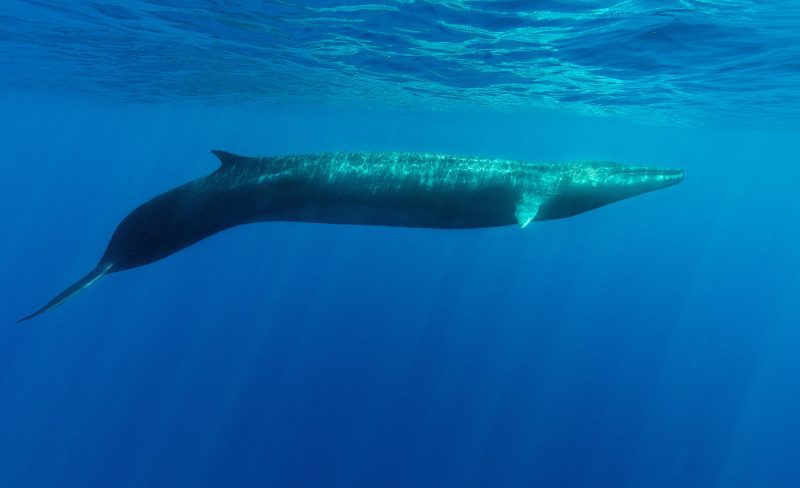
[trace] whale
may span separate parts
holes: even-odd
[[[97,265],[85,276],[57,295],[39,309],[18,321],[31,319],[63,303],[108,274],[141,266],[160,260],[209,236],[239,225],[269,221],[279,221],[443,229],[464,229],[516,225],[526,229],[532,222],[566,218],[628,198],[677,184],[684,179],[684,170],[631,165],[602,161],[583,161],[572,163],[543,163],[441,154],[397,152],[358,152],[308,154],[262,157],[248,157],[213,149],[220,164],[215,171],[156,196],[135,209],[119,223]]]

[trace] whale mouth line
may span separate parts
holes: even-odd
[[[658,168],[640,167],[638,168],[625,168],[614,171],[613,176],[618,176],[630,178],[632,177],[641,178],[641,181],[654,180],[680,182],[685,178],[685,174],[683,170],[679,169],[668,169]]]
[[[643,175],[666,176],[684,176],[684,171],[680,169],[649,168],[647,167],[638,167],[636,168],[626,168],[615,170],[613,174],[636,175]]]

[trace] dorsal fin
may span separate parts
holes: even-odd
[[[228,167],[234,164],[245,161],[249,158],[221,150],[217,150],[215,149],[210,152],[215,155],[219,160],[222,168]]]

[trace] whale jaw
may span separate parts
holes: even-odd
[[[683,170],[638,166],[628,166],[615,163],[593,162],[576,165],[571,170],[568,181],[558,193],[542,205],[535,220],[551,220],[574,216],[622,200],[675,185],[683,181],[685,176]]]
[[[606,184],[619,186],[621,191],[630,192],[630,196],[634,196],[640,194],[661,189],[678,184],[684,180],[685,174],[683,170],[667,168],[637,167],[623,166],[612,172],[608,179]]]

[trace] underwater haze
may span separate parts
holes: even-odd
[[[800,3],[793,1],[386,1],[369,2],[155,1],[78,2],[5,0],[0,17],[0,168],[0,487],[144,486],[475,487],[800,487],[800,169]],[[217,234],[160,262],[109,276],[69,302],[29,322],[15,323],[95,266],[119,220],[149,198],[219,167],[211,148],[256,156],[333,151],[415,151],[549,162],[601,160],[685,169],[686,182],[566,219],[493,229],[437,230],[275,222],[242,226]]]

